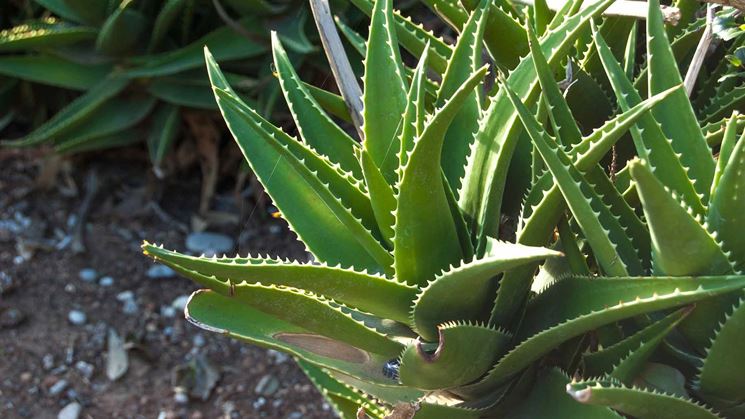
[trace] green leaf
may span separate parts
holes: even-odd
[[[504,419],[527,419],[542,418],[565,419],[585,418],[600,419],[617,419],[621,417],[609,409],[603,407],[589,406],[584,406],[576,402],[566,393],[565,388],[570,382],[569,376],[555,368],[544,372],[538,377],[535,385],[527,396],[516,406],[510,409]]]
[[[358,143],[332,121],[302,84],[277,36],[276,32],[272,32],[272,43],[275,67],[283,93],[299,132],[304,141],[318,152],[326,156],[332,161],[339,164],[345,171],[353,173],[357,178],[363,177],[360,165],[355,156],[355,151],[358,147]]]
[[[401,147],[399,153],[399,179],[403,177],[402,169],[407,165],[409,156],[414,147],[415,140],[423,134],[426,114],[425,101],[426,68],[429,56],[428,50],[425,50],[421,57],[412,77],[407,99],[407,103],[405,112],[402,118],[402,126],[400,132],[399,140]]]
[[[685,307],[674,312],[642,329],[630,336],[608,347],[602,348],[596,352],[588,353],[583,356],[584,367],[585,367],[584,373],[588,376],[601,376],[599,375],[610,373],[621,360],[626,357],[632,352],[650,343],[658,344],[681,320],[690,313],[691,307]]]
[[[455,221],[452,216],[442,176],[440,164],[445,133],[453,119],[475,87],[481,82],[487,70],[486,65],[471,76],[445,104],[435,112],[409,155],[398,190],[394,244],[394,258],[396,277],[401,281],[412,284],[425,284],[444,268],[461,260],[463,252],[460,245]]]
[[[628,388],[611,381],[585,381],[568,384],[567,391],[574,399],[584,404],[610,407],[622,413],[641,419],[716,419],[720,417],[707,408],[691,400],[652,391],[636,388]]]
[[[742,289],[745,285],[745,276],[703,276],[699,277],[605,277],[593,278],[571,277],[558,281],[534,298],[529,304],[521,327],[515,341],[520,343],[500,360],[496,365],[481,381],[463,388],[464,392],[471,395],[485,394],[510,380],[514,376],[563,342],[604,325],[642,314],[687,304]],[[573,304],[556,304],[555,301],[568,301],[570,298]]]
[[[18,146],[30,146],[39,144],[57,136],[62,135],[77,127],[88,120],[92,114],[127,87],[130,81],[122,77],[112,76],[105,79],[76,99],[25,137],[15,140],[5,141],[5,145]]]
[[[46,19],[42,20],[29,22],[7,29],[0,31],[0,51],[30,50],[54,48],[78,42],[95,38],[97,32],[94,28],[69,24],[65,22],[60,22],[53,19]]]
[[[107,12],[108,2],[97,0],[61,0],[64,5],[64,11],[73,14],[78,21],[91,25],[95,25],[104,21]],[[48,0],[42,3],[52,3]]]
[[[516,17],[517,13],[512,3],[508,1],[500,0],[498,1],[489,1],[488,17],[485,28],[484,41],[490,55],[498,66],[504,69],[513,69],[528,52],[525,30]],[[472,10],[478,6],[478,0],[464,0],[463,4],[466,8]]]
[[[166,155],[172,147],[174,141],[180,132],[181,120],[181,116],[179,107],[167,104],[163,104],[158,106],[153,115],[149,133],[147,140],[148,149],[151,161],[157,170]]]
[[[392,246],[394,237],[395,213],[397,203],[393,188],[388,183],[365,149],[359,150],[360,156],[360,163],[364,177],[370,196],[371,203],[378,227],[387,245]]]
[[[509,87],[502,85],[502,90],[506,90],[524,125],[554,178],[575,218],[588,240],[599,263],[608,276],[625,276],[630,272],[634,274],[641,274],[643,269],[639,261],[639,256],[630,239],[621,225],[572,163],[566,154],[542,129],[531,113]]]
[[[131,61],[136,66],[124,73],[129,77],[135,78],[142,77],[151,77],[169,75],[196,68],[204,64],[203,50],[205,46],[209,48],[216,60],[225,61],[255,57],[268,51],[268,46],[249,40],[228,27],[222,27],[206,35],[202,38],[182,48],[157,54],[139,56]],[[244,19],[240,22],[242,27],[250,31],[256,28],[256,21],[249,19]]]
[[[230,130],[253,170],[291,227],[319,260],[333,264],[341,263],[361,269],[368,269],[375,272],[390,272],[393,258],[372,235],[369,229],[375,227],[375,219],[368,199],[349,178],[335,170],[329,162],[261,117],[229,92],[221,89],[229,87],[212,56],[206,51],[210,79],[215,87],[216,99]],[[347,205],[356,207],[358,216],[349,211]],[[360,221],[359,216],[366,218],[367,226]]]
[[[213,291],[201,290],[193,293],[184,312],[187,320],[204,329],[246,341],[256,345],[289,353],[313,364],[349,375],[367,381],[394,386],[394,382],[382,374],[382,366],[390,359],[385,355],[369,352],[339,341],[318,334],[245,304],[237,299],[224,296]]]
[[[506,349],[510,341],[511,336],[499,330],[468,323],[454,322],[444,324],[438,327],[438,342],[435,348],[427,348],[428,345],[417,342],[409,345],[401,355],[400,376],[400,382],[404,385],[427,390],[434,390],[452,388],[474,381],[486,372]],[[479,348],[479,351],[463,351],[465,347]]]
[[[741,136],[735,145],[733,140],[734,132],[728,136],[726,132],[722,149],[724,153],[720,153],[720,158],[728,160],[722,171],[717,184],[712,193],[707,216],[708,227],[717,234],[716,238],[722,243],[722,247],[731,261],[733,261],[735,270],[740,271],[745,270],[745,237],[742,233],[745,229],[745,135]],[[731,132],[730,127],[735,124],[729,124],[727,133]],[[727,150],[733,145],[732,151]]]
[[[169,104],[199,109],[217,110],[214,97],[207,80],[199,80],[175,75],[173,76],[159,77],[151,81],[147,88],[147,92],[153,96]]]
[[[473,73],[477,72],[482,62],[482,46],[484,29],[488,15],[487,1],[482,1],[480,6],[474,10],[462,30],[452,54],[442,80],[435,104],[438,107],[443,105]],[[481,108],[480,94],[474,91],[469,96],[453,120],[445,135],[443,147],[441,164],[446,178],[451,188],[456,192],[460,187],[460,183],[465,173],[465,166],[475,131],[477,131]]]
[[[493,244],[491,250],[492,254],[484,258],[461,264],[460,266],[450,268],[439,274],[422,289],[414,304],[412,312],[413,323],[418,333],[428,341],[437,340],[438,326],[448,321],[478,321],[493,300],[494,291],[497,275],[507,270],[551,257],[561,256],[561,253],[547,249],[500,242]]]
[[[136,46],[142,33],[143,33],[147,22],[144,15],[129,5],[133,5],[133,0],[123,0],[115,11],[106,19],[99,32],[96,42],[96,50],[109,55],[119,55],[128,52]]]
[[[6,76],[43,84],[75,90],[88,90],[100,83],[111,71],[110,64],[92,65],[85,65],[76,63],[57,57],[46,55],[34,55],[14,56],[0,56],[0,75]]]
[[[161,8],[156,17],[148,45],[147,51],[151,52],[157,49],[161,44],[165,38],[168,32],[176,22],[185,4],[185,0],[165,0]]]
[[[685,91],[681,90],[669,99],[668,106],[656,108],[652,113],[654,117],[660,124],[663,131],[670,140],[673,148],[680,156],[681,161],[687,169],[688,175],[691,179],[698,194],[703,196],[702,202],[707,202],[715,164],[702,133],[690,102]],[[659,0],[652,0],[648,2],[647,35],[647,43],[649,74],[648,72],[649,94],[651,95],[681,84],[682,80],[677,65],[676,61],[666,35],[660,8]]]
[[[396,184],[396,169],[398,165],[396,152],[400,149],[397,136],[401,122],[401,118],[406,108],[406,83],[403,73],[398,43],[393,21],[392,0],[381,0],[376,2],[372,15],[365,62],[363,105],[364,137],[363,145],[390,185]]]

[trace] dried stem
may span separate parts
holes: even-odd
[[[708,4],[707,9],[707,17],[706,26],[701,38],[700,39],[688,70],[685,77],[684,84],[688,96],[691,96],[697,78],[702,66],[706,55],[713,39],[712,24],[714,16],[714,4]]]
[[[362,93],[340,39],[330,11],[328,0],[310,0],[311,7],[324,49],[338,87],[343,98],[350,112],[351,117],[360,138],[365,139],[362,130]]]

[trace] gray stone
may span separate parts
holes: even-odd
[[[116,299],[121,302],[132,301],[134,301],[134,297],[135,297],[133,292],[129,290],[128,290],[120,292],[116,295]]]
[[[146,274],[148,278],[155,279],[161,279],[173,277],[177,274],[175,271],[169,267],[161,264],[152,265],[148,270]]]
[[[204,336],[201,334],[196,334],[192,339],[193,345],[198,348],[202,347],[204,346],[206,342]]]
[[[234,240],[223,234],[207,232],[195,232],[188,235],[186,241],[186,246],[188,250],[197,253],[203,253],[206,255],[210,256],[227,253],[233,250],[234,246]]]
[[[171,305],[175,310],[179,312],[183,312],[187,304],[190,297],[187,295],[183,295],[174,299]]]
[[[82,325],[86,323],[87,319],[86,314],[83,312],[79,310],[71,310],[68,314],[68,319],[72,324],[77,325]]]
[[[123,310],[124,314],[131,315],[137,314],[139,312],[139,308],[137,304],[134,300],[125,300],[123,306]]]
[[[86,268],[79,271],[79,277],[82,281],[87,282],[93,282],[98,278],[98,274],[96,270],[91,268]]]
[[[49,389],[49,393],[51,396],[55,396],[60,394],[67,388],[68,384],[67,380],[63,379],[61,379],[52,385]]]
[[[54,358],[52,354],[47,354],[43,356],[42,361],[42,365],[45,370],[51,370],[54,366]]]
[[[187,404],[189,400],[188,396],[183,389],[178,388],[174,393],[174,400],[177,404],[181,404],[182,405]]]
[[[267,374],[262,377],[257,384],[255,388],[255,392],[260,395],[266,396],[270,396],[278,390],[280,385],[279,381],[275,376]]]
[[[94,366],[84,361],[78,361],[75,365],[76,370],[81,374],[84,378],[89,379],[91,378],[94,372]]]
[[[62,409],[58,412],[57,419],[78,419],[82,410],[82,406],[76,402],[72,402],[67,405]]]
[[[162,306],[160,310],[161,317],[162,316],[167,318],[171,318],[175,317],[176,313],[176,309],[171,306]]]

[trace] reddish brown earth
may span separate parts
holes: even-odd
[[[173,318],[160,311],[178,297],[190,294],[196,288],[191,282],[178,277],[155,279],[145,276],[152,262],[143,256],[138,246],[144,238],[183,251],[185,235],[176,225],[188,225],[199,200],[199,173],[181,175],[160,185],[163,193],[159,200],[147,195],[147,164],[140,160],[122,162],[117,152],[97,156],[95,161],[74,161],[68,176],[60,175],[47,191],[35,187],[40,159],[27,153],[6,152],[0,155],[0,278],[11,279],[15,287],[0,294],[0,312],[11,319],[0,322],[0,418],[56,418],[59,410],[73,401],[82,404],[81,418],[311,418],[334,417],[316,390],[289,358],[201,330],[185,321],[179,311]],[[249,251],[304,258],[304,252],[282,223],[253,208],[253,201],[248,198],[236,212],[245,214],[237,225],[222,227],[223,232],[238,240],[242,255]],[[174,371],[195,357],[203,357],[221,376],[207,400],[178,400],[174,392]],[[69,232],[68,219],[79,211],[84,191],[84,180],[91,167],[95,167],[105,188],[94,198],[85,227],[86,252],[80,254],[52,248]],[[125,339],[129,361],[127,373],[115,382],[106,377],[107,332],[109,328]],[[81,281],[78,274],[82,268],[94,268],[100,276],[113,277],[113,286]],[[136,313],[126,314],[116,295],[128,291],[133,292],[137,306]],[[174,222],[164,223],[146,204],[155,200]],[[67,319],[71,309],[83,311],[88,319],[84,325],[74,325]],[[77,365],[81,361],[94,367],[89,379]],[[34,251],[27,261],[19,257],[19,247]],[[269,384],[262,395],[257,393],[257,384],[262,380]],[[20,313],[24,321],[13,326],[13,314]]]

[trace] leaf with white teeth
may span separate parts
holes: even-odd
[[[435,390],[452,388],[474,381],[488,371],[501,354],[507,349],[511,336],[499,330],[475,324],[456,322],[443,324],[438,327],[438,339],[436,345],[428,345],[418,341],[408,346],[401,357],[400,376],[400,382],[404,385],[427,390]],[[478,351],[462,351],[464,347],[480,348]]]

